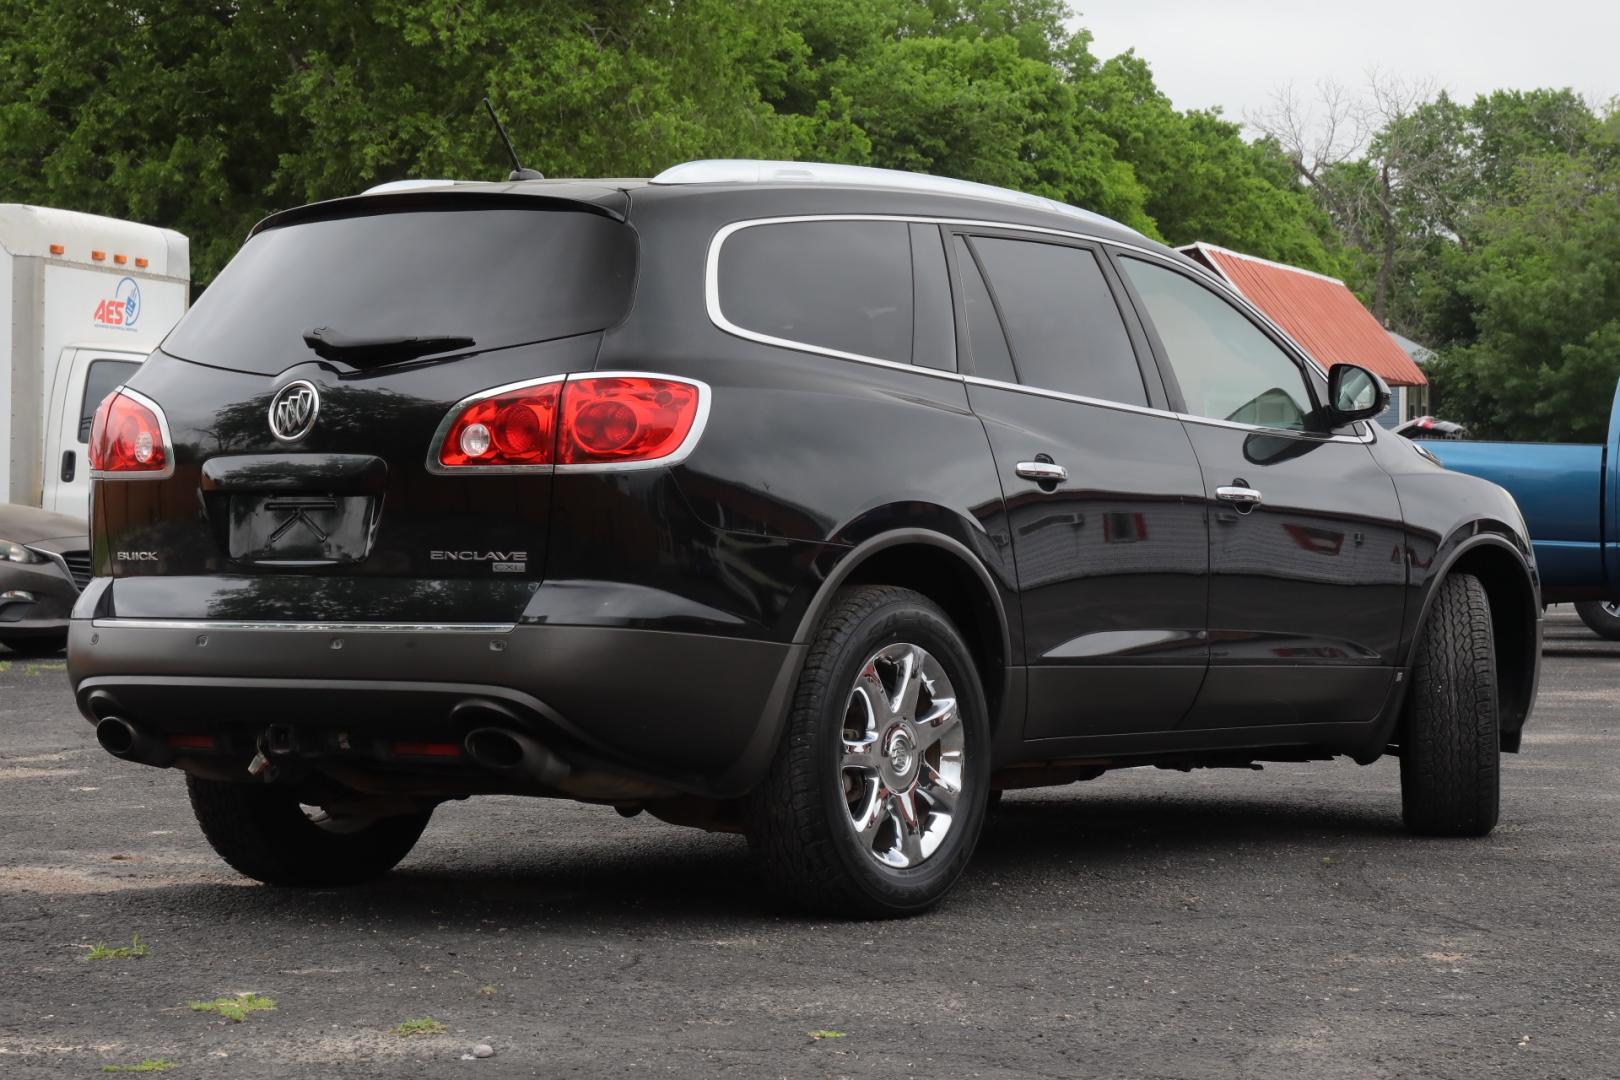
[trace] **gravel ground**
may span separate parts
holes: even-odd
[[[827,924],[762,911],[743,841],[617,816],[611,809],[502,798],[445,806],[412,856],[385,882],[355,891],[294,893],[237,879],[216,860],[193,825],[178,774],[123,764],[102,754],[72,707],[60,661],[0,660],[0,1074],[11,1079],[99,1074],[104,1066],[173,1061],[172,1077],[710,1076],[1055,1077],[1592,1077],[1620,1075],[1620,858],[1619,644],[1597,640],[1564,609],[1551,615],[1539,705],[1522,755],[1506,759],[1503,823],[1487,841],[1417,841],[1399,829],[1397,763],[1270,766],[1265,771],[1125,772],[1069,788],[1009,795],[956,894],[934,914],[907,922]],[[252,992],[277,1002],[237,1023],[187,1008],[187,1002]],[[151,951],[141,958],[86,959],[91,944],[128,945],[135,934]],[[399,1036],[396,1024],[435,1019],[444,1032]],[[481,1042],[496,1056],[463,1059]]]

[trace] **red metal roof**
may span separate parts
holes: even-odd
[[[1341,363],[1354,363],[1376,372],[1391,386],[1427,384],[1425,374],[1397,344],[1341,280],[1200,242],[1177,249],[1212,269],[1287,332],[1291,338],[1325,366]]]

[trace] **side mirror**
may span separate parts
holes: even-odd
[[[1337,364],[1329,370],[1329,410],[1334,426],[1378,416],[1385,411],[1391,401],[1391,392],[1380,376],[1364,368],[1349,364]]]

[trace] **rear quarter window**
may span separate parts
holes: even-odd
[[[352,339],[403,336],[472,338],[478,351],[601,331],[622,319],[631,300],[637,257],[633,231],[621,223],[592,212],[557,208],[535,199],[536,207],[451,206],[302,221],[267,229],[252,236],[166,339],[163,351],[190,361],[273,375],[313,357],[302,334],[324,326]]]
[[[727,235],[718,254],[718,301],[725,320],[737,328],[791,345],[802,345],[902,363],[912,362],[914,303],[910,240],[907,223],[887,221],[807,221],[751,225]]]

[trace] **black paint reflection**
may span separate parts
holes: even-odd
[[[1175,419],[975,386],[969,389],[974,407],[984,418],[1004,490],[1021,603],[1030,684],[1026,737],[1040,739],[1172,728],[1191,705],[1206,667],[1205,627],[1209,549],[1201,478],[1190,445]],[[1068,471],[1066,482],[1046,486],[1018,475],[1017,464],[1042,454]]]
[[[1378,712],[1387,696],[1400,637],[1406,538],[1393,483],[1361,442],[1283,435],[1191,423],[1186,426],[1198,454],[1210,500],[1210,674],[1188,726],[1213,727],[1368,720]],[[1217,488],[1229,485],[1253,488],[1263,495],[1261,506],[1247,511],[1213,496]]]

